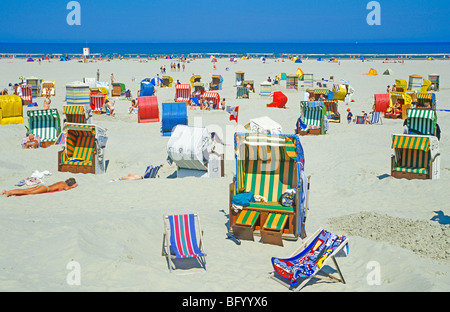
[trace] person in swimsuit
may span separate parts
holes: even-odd
[[[50,94],[47,94],[45,99],[44,100],[43,105],[44,109],[50,109],[51,100],[50,98]]]
[[[76,181],[74,178],[70,178],[65,181],[61,181],[48,186],[44,184],[36,186],[31,188],[25,189],[4,190],[2,192],[0,195],[6,195],[6,197],[14,196],[31,195],[46,193],[50,192],[68,190],[76,187]]]
[[[37,139],[35,138],[34,134],[30,133],[28,136],[28,140],[27,141],[23,146],[24,149],[28,149],[32,148],[34,149],[39,147],[39,143]]]

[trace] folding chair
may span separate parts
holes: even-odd
[[[381,119],[380,112],[372,112],[371,123],[370,121],[371,126],[373,124],[383,124]]]
[[[362,124],[366,123],[364,121],[364,116],[356,116],[356,124]]]
[[[348,238],[344,236],[338,236],[323,229],[319,229],[307,240],[288,258],[284,259],[272,257],[271,261],[274,268],[271,278],[272,278],[292,290],[298,291],[304,287],[313,277],[317,278],[321,278],[318,273],[324,273],[330,278],[345,284],[345,281],[337,263],[335,257],[348,254]],[[340,277],[338,277],[321,271],[330,258],[332,260]]]
[[[164,228],[162,252],[162,256],[166,256],[169,266],[170,273],[172,270],[172,260],[177,259],[183,259],[196,258],[201,266],[203,266],[206,272],[206,254],[203,249],[203,231],[201,228],[198,214],[186,214],[182,215],[174,215],[164,216]],[[198,230],[199,241],[197,241],[197,232]]]
[[[155,166],[155,167],[151,165],[152,166],[148,166],[143,177],[145,178],[143,179],[152,178],[156,178],[156,176],[159,170],[163,165]]]

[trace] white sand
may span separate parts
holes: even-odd
[[[13,189],[18,181],[30,176],[35,170],[52,172],[45,182],[50,184],[74,176],[80,186],[67,192],[20,197],[0,198],[0,229],[2,240],[0,247],[0,291],[288,291],[267,276],[272,271],[271,256],[288,257],[301,242],[286,241],[284,247],[244,241],[240,246],[225,238],[228,219],[228,187],[232,180],[235,166],[233,157],[226,161],[226,177],[218,179],[190,178],[176,179],[170,178],[176,169],[166,163],[168,137],[161,137],[160,123],[138,124],[136,115],[128,115],[129,101],[116,100],[116,117],[94,115],[94,123],[107,129],[109,138],[106,154],[109,164],[107,172],[102,175],[61,173],[57,171],[57,146],[35,150],[22,150],[20,144],[25,132],[24,124],[0,126],[0,189]],[[449,138],[450,112],[438,112],[438,122],[441,128],[441,179],[431,181],[411,181],[381,176],[390,174],[391,135],[402,131],[402,120],[383,120],[383,125],[349,125],[345,122],[346,106],[341,104],[339,108],[343,123],[331,124],[328,135],[301,138],[306,158],[306,171],[311,177],[310,209],[306,227],[309,236],[320,226],[350,237],[350,255],[338,260],[347,283],[317,282],[305,287],[304,291],[450,291],[449,226],[430,219],[442,214],[442,223],[450,214],[448,190],[450,186]],[[234,83],[236,70],[245,70],[246,79],[254,80],[258,92],[260,82],[281,72],[294,73],[298,67],[314,74],[316,79],[333,77],[350,81],[356,91],[351,108],[354,114],[371,110],[374,93],[384,93],[387,85],[393,85],[395,77],[408,80],[409,74],[441,74],[441,91],[437,94],[438,108],[450,109],[450,80],[447,61],[408,61],[404,64],[384,64],[380,61],[368,62],[345,60],[340,65],[312,60],[302,63],[249,60],[235,64],[220,59],[214,72],[210,60],[196,60],[186,65],[185,72],[170,72],[170,60],[151,61],[144,63],[130,60],[82,64],[77,62],[28,63],[24,60],[0,60],[0,88],[16,82],[20,76],[33,76],[56,81],[56,95],[51,104],[61,112],[65,96],[65,84],[86,77],[95,77],[97,68],[101,70],[101,81],[108,81],[111,73],[136,95],[141,79],[156,76],[161,65],[166,65],[168,75],[186,84],[193,73],[202,75],[204,82],[210,82],[211,74],[222,74],[224,78],[223,89],[220,93],[230,105],[240,105],[239,124],[244,125],[252,118],[267,115],[282,125],[285,133],[293,133],[304,93],[284,90],[284,81],[280,89],[288,96],[287,110],[265,108],[268,100],[251,93],[251,100],[236,100]],[[169,272],[165,258],[161,254],[164,214],[199,212],[204,235],[208,269],[206,274],[199,268]],[[216,125],[222,132],[222,138],[232,146],[232,132],[226,132],[226,126],[235,126],[225,111],[188,111],[189,124]],[[164,164],[157,179],[110,183],[109,180],[131,173],[141,174],[149,164]],[[68,285],[65,278],[72,271],[65,266],[71,261],[78,261],[81,269],[81,285]],[[372,270],[366,266],[374,260],[380,265],[381,285],[369,285],[367,278]],[[174,101],[175,88],[158,89],[158,103]],[[364,75],[373,66],[380,75],[374,77]],[[387,67],[394,70],[392,77],[381,75]],[[360,212],[370,212],[370,218],[362,218]],[[367,220],[377,223],[375,228],[366,224]],[[437,226],[443,235],[435,235]],[[41,109],[43,98],[37,98]]]

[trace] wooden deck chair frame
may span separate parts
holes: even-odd
[[[324,260],[320,269],[317,273],[307,278],[295,287],[291,289],[289,284],[277,277],[277,273],[274,271],[269,274],[271,274],[270,278],[271,278],[293,291],[299,291],[305,286],[314,278],[323,279],[327,279],[346,284],[345,280],[336,259],[336,254],[340,252],[344,246],[345,247],[348,242],[348,236],[340,245],[337,249]],[[316,237],[324,228],[319,228],[316,232],[305,241],[301,245],[301,246],[290,255],[289,258],[293,257],[298,254],[306,248]],[[322,269],[329,263],[330,259],[332,260],[338,275],[326,272]],[[320,272],[322,276],[318,276]]]
[[[201,266],[203,266],[204,270],[207,271],[206,258],[207,254],[204,252],[203,235],[203,231],[200,225],[200,219],[197,212],[193,214],[189,214],[177,215],[180,216],[193,216],[194,220],[194,231],[198,229],[198,242],[196,241],[197,246],[199,250],[203,255],[199,256],[188,256],[181,258],[176,256],[173,250],[170,238],[172,234],[170,228],[169,215],[164,215],[163,217],[164,229],[162,247],[162,256],[166,257],[168,264],[170,273],[174,270],[173,261],[175,259],[191,259],[195,257]],[[195,238],[197,239],[197,233]]]

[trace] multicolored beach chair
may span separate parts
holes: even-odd
[[[300,105],[301,115],[300,113],[300,118],[303,124],[306,125],[306,131],[301,131],[297,125],[297,134],[304,135],[312,134],[317,135],[325,134],[326,133],[324,125],[325,125],[324,120],[324,116],[326,116],[326,109],[323,101],[302,101]]]
[[[340,114],[338,110],[338,100],[325,100],[324,103],[325,108],[326,112],[325,115],[329,117],[328,118],[329,122],[333,122],[340,123]]]
[[[304,227],[306,218],[307,204],[306,198],[308,191],[309,182],[304,172],[304,154],[298,135],[279,135],[235,133],[236,180],[230,185],[229,222],[229,230],[240,239],[253,240],[253,235],[260,235],[263,243],[283,245],[282,239],[289,239],[296,240],[299,236],[306,237]],[[290,204],[284,204],[281,199],[288,190],[295,190],[294,200]],[[241,201],[248,193],[265,199],[265,201]],[[239,197],[240,209],[235,208]]]
[[[31,133],[40,137],[41,139],[41,147],[47,147],[55,143],[61,132],[60,116],[57,109],[45,109],[43,110],[32,110],[27,112],[28,122],[28,129],[27,136]]]
[[[290,290],[298,291],[302,289],[313,277],[317,278],[321,277],[317,273],[325,273],[328,277],[346,284],[335,258],[341,256],[346,256],[349,250],[348,243],[348,238],[342,235],[339,236],[323,229],[319,229],[307,240],[287,259],[272,257],[271,261],[274,271],[271,277],[285,286],[289,287]],[[321,271],[331,258],[339,275],[339,277]]]
[[[65,116],[64,124],[66,122],[70,123],[87,124],[93,123],[92,122],[92,112],[90,108],[89,109],[87,108],[83,105],[65,105],[67,106],[63,106],[63,113]]]
[[[172,263],[174,259],[184,259],[195,258],[204,269],[207,270],[206,263],[206,254],[203,249],[203,231],[200,226],[200,222],[198,214],[184,214],[182,215],[172,215],[164,216],[164,230],[163,237],[162,256],[166,257],[168,262],[170,273],[173,270]]]
[[[58,152],[58,171],[62,172],[83,173],[91,173],[95,174],[100,173],[104,173],[106,169],[105,152],[107,140],[106,131],[98,126],[87,124],[80,124],[66,123],[63,130],[65,137],[65,144],[64,149]]]

